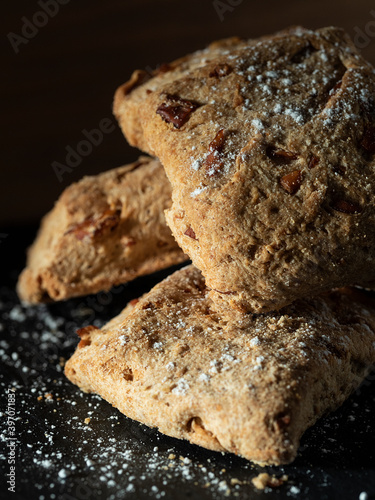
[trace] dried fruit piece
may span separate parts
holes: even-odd
[[[266,150],[266,153],[268,157],[274,161],[279,164],[288,164],[292,162],[293,161],[298,159],[298,155],[296,153],[286,150],[281,149],[274,146],[268,146]]]
[[[70,227],[65,233],[65,235],[73,233],[75,237],[79,240],[81,240],[90,235],[90,227],[92,227],[94,223],[94,219],[93,218],[89,218],[82,222]]]
[[[224,166],[224,162],[217,153],[218,152],[213,152],[209,154],[205,160],[204,164],[206,168],[206,174],[210,177],[212,177],[220,171]]]
[[[209,74],[210,77],[215,77],[220,78],[229,75],[233,70],[231,66],[225,63],[223,64],[219,64],[215,66],[215,67]]]
[[[231,295],[236,294],[236,292],[230,291],[222,291],[215,289],[211,288],[213,289],[210,289],[220,294],[227,295]]]
[[[78,348],[82,348],[87,346],[91,344],[90,334],[96,330],[100,329],[93,325],[88,325],[88,326],[81,328],[77,330],[77,334],[81,339],[78,345]]]
[[[119,223],[121,214],[121,210],[108,209],[97,219],[95,221],[95,226],[93,229],[93,235],[94,237],[102,235],[106,231],[114,229]]]
[[[344,200],[337,200],[331,204],[332,208],[337,211],[348,214],[357,214],[362,212],[362,208],[359,204],[351,202]]]
[[[222,169],[224,165],[224,161],[221,153],[222,153],[226,137],[226,133],[224,129],[220,129],[213,140],[209,143],[209,153],[205,160],[203,164],[206,170],[206,174],[210,177],[214,176],[218,172]]]
[[[88,325],[88,326],[78,329],[76,333],[81,338],[86,335],[88,335],[96,330],[99,330],[99,328],[93,325]]]
[[[121,238],[121,242],[124,248],[131,247],[135,245],[136,245],[137,241],[133,238],[128,236],[124,236]]]
[[[373,126],[368,126],[365,130],[361,143],[362,147],[367,151],[372,154],[375,154],[375,127]]]
[[[139,302],[139,298],[135,298],[137,299],[133,299],[128,303],[132,306],[134,306]]]
[[[295,170],[285,175],[280,179],[280,183],[283,188],[290,194],[294,194],[297,192],[301,185],[302,181],[302,175],[300,170]]]
[[[290,415],[281,413],[276,419],[275,422],[276,429],[277,427],[280,431],[280,429],[284,429],[290,425],[291,419]]]
[[[209,147],[209,151],[213,152],[216,151],[220,153],[221,151],[222,153],[223,147],[225,142],[226,134],[224,129],[220,129],[213,140],[210,142]]]
[[[95,219],[92,217],[89,218],[80,223],[75,224],[68,229],[65,233],[65,235],[69,234],[73,234],[78,240],[82,240],[87,237],[93,238],[101,235],[106,231],[112,229],[118,225],[120,217],[121,211],[117,210],[108,209],[98,218]]]
[[[313,168],[319,163],[320,159],[321,158],[319,158],[313,154],[312,154],[309,160],[308,164],[308,168],[311,169]]]
[[[190,227],[184,232],[184,236],[185,235],[195,240],[197,240],[194,230]]]
[[[174,127],[178,129],[182,127],[190,118],[190,114],[194,111],[200,106],[199,104],[173,95],[167,94],[166,97],[166,101],[161,104],[157,109],[156,113],[160,115],[163,120],[168,123],[172,123]]]
[[[91,344],[91,340],[89,338],[85,337],[83,338],[82,339],[78,344],[78,348],[82,348],[90,345]]]

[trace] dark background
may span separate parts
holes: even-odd
[[[19,46],[19,54],[15,53],[7,36],[11,32],[21,36],[25,17],[30,21],[41,8],[36,0],[2,2],[1,20],[2,26],[1,48],[2,60],[1,68],[2,126],[0,201],[0,225],[4,234],[11,234],[10,226],[36,224],[42,215],[50,209],[63,188],[87,174],[93,174],[134,160],[139,153],[128,146],[117,126],[72,172],[64,174],[60,183],[51,166],[52,161],[65,162],[67,144],[74,148],[83,137],[82,130],[96,128],[103,118],[112,118],[112,98],[116,87],[125,81],[135,68],[153,68],[162,63],[203,47],[214,39],[235,35],[254,37],[297,23],[312,28],[333,24],[343,26],[354,37],[358,29],[368,33],[367,40],[360,40],[365,55],[375,64],[375,5],[373,0],[313,0],[309,1],[297,0],[286,1],[274,0],[253,1],[249,0],[133,0],[63,0],[66,4],[60,5],[59,12],[26,43]]]

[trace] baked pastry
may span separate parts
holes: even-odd
[[[211,43],[207,48],[188,55],[170,63],[163,63],[153,71],[135,70],[131,76],[130,80],[125,83],[118,88],[115,94],[113,108],[114,113],[126,137],[131,144],[143,150],[147,151],[147,145],[144,141],[142,127],[139,114],[139,107],[150,92],[156,91],[162,86],[173,81],[177,78],[188,75],[189,72],[205,64],[212,59],[224,53],[232,47],[237,47],[251,42],[246,42],[237,37],[232,37]]]
[[[20,298],[27,302],[34,303],[68,298],[97,292],[184,261],[186,257],[179,248],[166,224],[163,211],[170,205],[170,185],[162,167],[157,160],[141,156],[137,162],[105,172],[97,176],[86,177],[65,190],[51,212],[45,216],[36,240],[29,250],[27,266],[19,278],[18,291]]]
[[[126,415],[171,436],[184,439],[213,450],[233,452],[260,464],[285,464],[295,459],[301,434],[321,416],[339,406],[360,383],[375,360],[375,300],[369,293],[353,289],[336,290],[312,299],[299,301],[277,313],[262,315],[244,315],[241,320],[222,318],[211,309],[212,302],[207,295],[204,279],[196,268],[188,266],[165,279],[134,305],[134,301],[117,317],[101,329],[89,325],[79,331],[81,339],[76,351],[65,366],[65,375],[84,391],[97,393]]]
[[[202,272],[217,308],[243,312],[265,312],[279,309],[301,297],[313,296],[331,288],[375,280],[375,212],[374,201],[375,179],[375,75],[373,67],[361,57],[345,32],[337,28],[324,28],[316,31],[294,28],[256,42],[233,44],[223,52],[183,74],[172,63],[167,82],[158,75],[120,100],[118,93],[114,110],[129,141],[160,158],[172,185],[172,207],[167,213],[167,221],[178,243]],[[135,102],[139,117],[134,134],[132,128]]]

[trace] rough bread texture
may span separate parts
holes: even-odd
[[[143,150],[147,150],[147,144],[144,142],[142,128],[140,121],[139,110],[139,106],[150,92],[156,91],[162,86],[188,74],[192,70],[205,64],[213,58],[218,56],[230,48],[246,43],[237,37],[233,37],[214,42],[205,49],[178,59],[170,63],[164,63],[152,72],[148,72],[144,70],[138,70],[134,71],[129,81],[119,87],[114,95],[113,111],[122,129],[130,144]]]
[[[157,77],[135,91],[138,118],[136,136],[142,138],[138,145],[159,157],[172,184],[173,205],[167,213],[167,220],[177,241],[204,275],[213,299],[222,309],[258,312],[277,310],[301,297],[313,296],[331,288],[375,280],[375,213],[374,200],[375,178],[375,76],[373,67],[360,56],[345,32],[337,28],[325,28],[315,31],[295,28],[244,46],[234,44],[218,55],[181,76],[179,71],[167,73],[168,83]],[[124,123],[131,125],[132,115],[120,115],[125,135],[134,143],[134,137]]]
[[[375,359],[375,300],[369,293],[353,289],[340,289],[312,299],[299,301],[277,313],[262,315],[244,315],[240,321],[223,318],[214,311],[201,273],[191,265],[167,278],[139,300],[135,307],[129,306],[101,330],[95,327],[87,327],[80,330],[81,342],[64,369],[67,377],[84,391],[97,393],[128,416],[153,427],[170,436],[181,438],[213,450],[233,452],[253,461],[264,464],[282,464],[295,459],[301,436],[319,417],[339,406],[360,383]]]
[[[170,184],[159,161],[141,156],[137,162],[91,177],[86,177],[65,190],[51,212],[45,216],[35,242],[29,250],[27,266],[19,278],[18,292],[22,300],[32,303],[64,299],[108,289],[112,286],[184,261],[186,257],[178,247],[165,221],[164,211],[170,204]]]

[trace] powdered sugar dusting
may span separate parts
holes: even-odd
[[[74,306],[80,303],[80,299],[58,306],[66,319],[56,311],[56,306],[28,308],[19,305],[13,306],[14,292],[8,289],[0,291],[1,329],[4,337],[0,340],[0,360],[2,364],[1,387],[4,393],[10,387],[15,390],[17,419],[16,426],[19,440],[17,446],[18,460],[17,491],[34,498],[78,498],[82,493],[87,498],[98,498],[99,493],[112,500],[119,500],[126,495],[138,497],[145,495],[149,498],[173,498],[177,492],[193,491],[198,498],[207,492],[213,500],[230,497],[249,499],[254,493],[251,479],[264,469],[257,467],[246,461],[204,450],[181,441],[171,439],[127,419],[98,396],[82,393],[67,381],[62,373],[64,361],[73,350],[78,341],[74,330],[85,325],[85,317],[92,317],[92,310],[80,313]],[[313,428],[304,442],[304,448],[299,461],[304,466],[292,465],[275,469],[276,476],[287,474],[293,479],[282,487],[291,498],[299,498],[302,491],[309,496],[326,490],[328,497],[334,489],[333,473],[325,473],[320,464],[324,458],[337,461],[349,455],[353,440],[361,447],[372,431],[372,399],[365,394],[361,406],[357,408],[358,394],[341,413],[337,413]],[[222,348],[210,366],[213,373],[200,372],[197,377],[202,389],[226,374],[225,369],[240,366],[243,348],[238,349],[234,343],[223,342]],[[312,339],[321,344],[325,357],[333,335],[322,335],[320,341],[312,334],[319,318],[302,325],[294,337],[299,349],[308,349]],[[254,362],[265,367],[268,361],[265,354],[261,352],[264,332],[261,321],[254,324],[254,336],[248,338]],[[186,374],[179,379],[173,398],[189,396],[193,383]],[[343,473],[364,493],[367,484],[360,482],[357,469],[352,473],[347,467]],[[195,326],[184,320],[176,331],[190,335],[202,335]],[[1,458],[6,459],[6,418],[0,419],[0,439],[4,445]],[[180,368],[179,358],[165,365],[165,374],[171,374]],[[126,334],[120,333],[118,338],[127,345],[131,339],[131,327]],[[273,324],[287,328],[291,321],[290,317],[284,317]],[[255,391],[259,371],[255,371],[248,391]],[[342,346],[348,346],[352,340],[349,334],[341,336]],[[276,354],[281,360],[290,354],[280,348]],[[369,378],[361,389],[365,392],[371,391]],[[214,328],[205,328],[203,335],[214,335]],[[347,445],[340,441],[341,434],[350,436]],[[96,311],[96,323],[99,327],[104,321]],[[367,310],[363,308],[363,317],[368,319]],[[113,316],[116,311],[107,311],[108,316]],[[314,465],[315,454],[319,466]]]
[[[193,198],[195,198],[196,197],[207,189],[207,186],[201,186],[197,188],[192,192],[191,192],[190,196]]]
[[[189,388],[189,385],[186,379],[182,378],[180,379],[179,379],[176,386],[172,389],[172,393],[180,396],[183,395],[184,395],[188,392]]]

